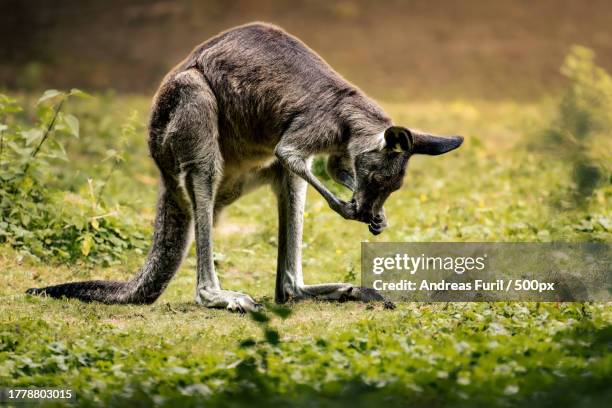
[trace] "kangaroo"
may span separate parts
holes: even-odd
[[[73,282],[42,288],[29,289],[27,293],[109,303],[151,304],[159,297],[179,267],[190,244],[191,231],[195,232],[197,263],[196,301],[203,306],[241,312],[258,310],[261,306],[248,295],[221,289],[213,261],[212,228],[222,209],[259,186],[270,184],[277,198],[279,226],[275,301],[279,303],[307,298],[366,301],[383,299],[377,292],[344,283],[304,285],[301,262],[303,218],[307,184],[311,185],[327,202],[330,208],[344,218],[365,223],[372,234],[380,234],[387,225],[383,205],[391,193],[401,187],[409,158],[414,154],[438,155],[460,147],[463,137],[439,137],[395,125],[379,106],[337,73],[320,57],[299,40],[277,27],[261,23],[252,23],[223,32],[195,48],[190,55],[166,75],[154,98],[149,126],[149,148],[161,177],[152,246],[140,271],[128,282],[104,281]],[[354,192],[348,203],[335,196],[310,170],[311,157],[318,154],[328,154],[327,170],[333,180]]]

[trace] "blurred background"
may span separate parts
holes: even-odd
[[[557,92],[563,82],[559,67],[572,44],[582,44],[596,52],[599,65],[607,69],[612,68],[612,8],[607,0],[593,0],[588,2],[565,0],[519,1],[493,1],[390,0],[383,3],[361,0],[350,1],[216,0],[111,0],[103,1],[81,0],[3,0],[0,4],[0,34],[4,44],[0,48],[0,87],[24,90],[76,87],[92,90],[113,90],[132,93],[153,93],[165,73],[201,42],[223,30],[255,20],[275,23],[300,38],[325,58],[333,67],[371,95],[389,100],[452,98],[531,99]]]

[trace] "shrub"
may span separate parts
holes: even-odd
[[[88,96],[79,90],[74,89],[68,93],[50,89],[38,100],[34,120],[23,117],[21,108],[14,99],[0,93],[0,243],[7,243],[24,254],[35,258],[69,262],[80,260],[105,265],[116,263],[130,250],[142,250],[145,243],[143,234],[123,208],[106,208],[100,199],[105,183],[96,183],[90,178],[86,186],[73,186],[78,193],[59,187],[57,170],[69,171],[67,155],[63,145],[67,138],[79,138],[79,120],[73,115],[64,113],[62,108],[71,98]],[[112,151],[110,156],[113,168],[120,162],[120,155]]]
[[[561,72],[570,82],[569,86],[562,97],[555,120],[546,132],[545,140],[547,149],[572,166],[573,183],[572,196],[579,204],[591,196],[596,188],[609,177],[609,151],[597,148],[598,140],[604,140],[612,135],[612,79],[606,71],[595,65],[595,53],[584,47],[574,46],[561,67]]]

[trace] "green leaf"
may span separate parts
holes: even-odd
[[[92,236],[90,235],[85,235],[81,243],[81,251],[82,255],[87,256],[88,256],[92,248],[93,242]]]
[[[62,160],[67,161],[68,161],[68,158],[67,153],[63,145],[63,144],[58,141],[55,141],[55,145],[58,149],[58,153],[56,156]]]
[[[31,220],[30,216],[26,213],[22,213],[23,214],[20,214],[21,222],[26,228],[29,224]]]
[[[79,138],[79,121],[74,115],[70,114],[66,114],[63,116],[63,120],[70,134],[71,134],[77,138]]]
[[[26,145],[30,145],[41,138],[44,132],[40,129],[34,128],[29,130],[23,131],[21,133],[25,138]]]
[[[610,218],[603,216],[602,216],[598,218],[598,220],[599,224],[607,231],[612,231],[612,221]]]
[[[76,88],[72,88],[69,94],[67,95],[72,96],[84,98],[93,98],[93,96],[81,90]]]
[[[53,145],[57,148],[55,149],[54,149],[50,152],[40,155],[47,158],[58,159],[64,161],[68,161],[68,157],[64,147],[63,146],[60,142],[56,141],[54,141]]]
[[[7,145],[9,148],[22,157],[29,156],[33,150],[33,148],[23,148],[19,146],[13,142],[8,142]]]
[[[54,89],[48,89],[50,90],[46,90],[43,94],[38,100],[36,104],[37,105],[41,104],[46,101],[60,96],[65,96],[65,94],[64,93]]]

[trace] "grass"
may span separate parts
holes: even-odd
[[[200,308],[194,303],[195,261],[193,250],[161,298],[152,306],[112,306],[30,297],[23,294],[28,287],[85,279],[128,279],[142,262],[144,256],[135,254],[124,264],[106,268],[86,264],[49,264],[36,262],[5,246],[0,251],[0,384],[6,386],[50,386],[74,388],[82,405],[203,405],[241,406],[265,400],[270,406],[293,404],[311,406],[386,404],[390,406],[479,406],[552,405],[603,406],[612,396],[612,308],[609,303],[589,304],[484,303],[480,304],[401,304],[392,312],[378,305],[305,302],[289,306],[292,313],[285,320],[277,317],[264,325],[244,316]],[[390,198],[386,209],[391,226],[379,237],[370,236],[365,225],[345,221],[328,209],[320,197],[309,189],[304,236],[304,272],[307,283],[359,280],[360,241],[612,241],[610,183],[600,186],[586,202],[573,203],[571,171],[567,164],[538,152],[530,143],[550,121],[555,107],[551,100],[528,104],[455,101],[384,105],[396,122],[441,133],[461,133],[468,137],[464,147],[443,157],[416,157],[411,160],[404,188]],[[216,264],[223,287],[269,301],[273,298],[277,224],[272,193],[267,189],[260,189],[229,208],[215,234]],[[147,99],[133,97],[84,101],[72,108],[82,119],[81,140],[67,147],[69,156],[78,158],[66,165],[81,178],[116,141],[113,132],[135,112],[133,123],[145,123]],[[126,158],[106,188],[106,200],[123,204],[140,216],[141,227],[150,231],[156,190],[155,171],[147,157],[145,131],[140,125],[126,141]],[[279,331],[280,344],[265,342],[262,329]],[[611,157],[610,139],[601,139],[598,151],[603,158]],[[247,339],[255,339],[255,347],[239,347]]]

